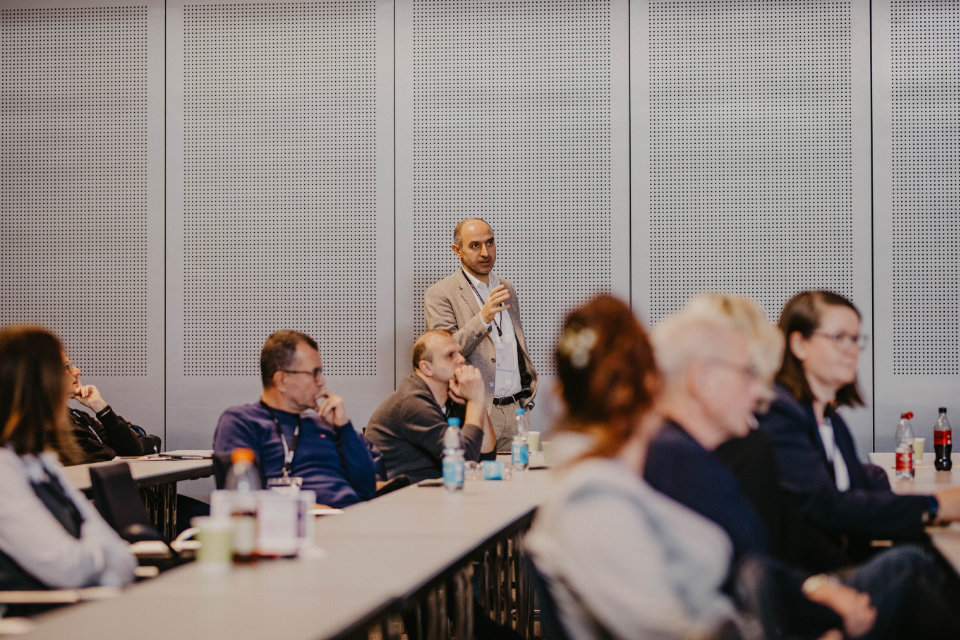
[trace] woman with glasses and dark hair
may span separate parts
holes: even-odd
[[[960,516],[960,490],[946,490],[934,496],[902,496],[892,493],[884,471],[859,462],[851,433],[837,410],[842,407],[856,407],[864,404],[857,382],[858,358],[867,338],[861,333],[861,316],[855,306],[843,296],[827,291],[804,291],[791,298],[782,310],[778,325],[786,340],[783,362],[776,377],[776,396],[768,412],[759,417],[760,428],[772,441],[780,470],[782,486],[811,520],[835,536],[851,542],[850,552],[865,551],[865,541],[872,539],[920,539],[925,526],[937,521],[957,520]]]
[[[56,456],[44,449],[44,442],[69,439],[66,399],[68,394],[69,374],[64,368],[64,354],[59,338],[40,327],[14,326],[0,330],[0,589],[70,588],[96,585],[121,586],[133,580],[136,562],[127,545],[106,523],[83,495],[69,483]]]

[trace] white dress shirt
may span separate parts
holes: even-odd
[[[818,425],[820,434],[827,460],[833,464],[834,469],[835,481],[838,491],[847,491],[850,487],[850,483],[849,472],[842,454],[839,450],[836,443],[833,426],[829,418],[825,417],[822,423]]]
[[[491,323],[487,323],[488,333],[494,344],[496,355],[496,375],[494,389],[494,397],[500,398],[513,395],[521,391],[522,385],[519,367],[517,338],[510,315],[509,310],[498,311]],[[479,306],[482,307],[490,292],[501,283],[494,273],[489,273],[489,284],[485,284],[464,269],[464,273],[473,285]]]

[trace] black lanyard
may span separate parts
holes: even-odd
[[[42,460],[37,459],[45,477],[39,482],[31,481],[31,485],[38,498],[68,533],[75,538],[80,539],[84,519],[78,508],[64,489],[56,475],[47,469]]]
[[[470,278],[462,268],[461,270],[468,283],[478,299],[482,308],[484,301],[478,290]],[[493,318],[493,322],[496,327],[498,333],[498,337],[503,337],[502,327],[501,329],[502,315],[501,318],[501,322],[497,322],[497,316],[501,316],[501,312],[498,311]]]
[[[278,420],[272,408],[261,400],[261,404],[267,409],[274,423],[276,432],[281,441],[284,451],[284,462],[282,470],[283,477],[289,477],[293,459],[299,442],[301,427],[301,418],[299,414],[296,415],[297,424],[294,433],[292,443],[289,447]]]

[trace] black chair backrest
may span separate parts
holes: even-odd
[[[571,640],[560,619],[556,603],[549,588],[548,579],[543,575],[531,560],[531,578],[535,594],[540,607],[540,614],[543,636],[549,640]]]
[[[161,539],[160,535],[152,526],[138,488],[131,475],[129,465],[124,462],[114,464],[89,467],[94,503],[106,521],[125,539],[129,541]]]
[[[225,484],[226,475],[232,464],[232,457],[230,452],[214,452],[212,458],[215,481],[215,485],[217,489],[223,489]]]

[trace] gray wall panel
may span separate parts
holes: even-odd
[[[463,217],[483,217],[494,227],[498,246],[496,272],[513,281],[518,290],[531,356],[544,379],[542,399],[548,396],[552,371],[552,347],[565,312],[599,291],[613,291],[626,298],[629,292],[627,98],[627,3],[590,0],[556,0],[538,3],[447,0],[414,0],[398,3],[398,176],[397,220],[398,224],[398,376],[408,374],[411,340],[424,330],[422,298],[427,287],[453,272],[459,264],[450,249],[453,228]],[[548,418],[542,410],[533,412],[538,425],[544,426]]]
[[[890,449],[896,413],[911,408],[927,432],[937,406],[955,399],[960,363],[958,252],[960,242],[958,1],[878,0],[870,5],[864,0],[678,2],[571,0],[524,2],[417,0],[136,3],[1,0],[0,8],[0,323],[31,321],[47,324],[63,335],[70,355],[122,414],[165,436],[172,447],[205,447],[222,407],[258,397],[257,355],[264,336],[283,325],[317,334],[333,388],[342,392],[359,426],[407,371],[411,341],[422,329],[422,293],[456,267],[449,238],[456,220],[476,214],[492,221],[500,244],[498,271],[518,284],[535,361],[546,375],[537,423],[546,426],[552,342],[566,309],[600,289],[630,297],[641,316],[653,323],[703,289],[720,288],[754,296],[774,319],[787,296],[804,287],[828,287],[853,297],[872,336],[860,379],[869,397],[876,377],[876,404],[853,417],[862,452],[871,448],[875,412],[878,449]]]
[[[775,320],[784,302],[797,291],[809,288],[829,288],[853,298],[864,313],[870,331],[870,199],[862,197],[870,188],[868,63],[869,29],[867,3],[829,0],[770,2],[663,2],[654,0],[632,3],[632,75],[634,304],[653,323],[682,307],[686,299],[704,290],[731,291],[757,299]],[[852,416],[862,451],[872,446],[869,411]],[[863,358],[860,380],[870,389],[870,358]]]
[[[209,446],[217,417],[229,404],[255,401],[259,394],[259,350],[267,335],[281,327],[304,331],[318,339],[330,388],[343,395],[356,426],[362,426],[380,398],[392,389],[392,219],[389,198],[393,151],[381,131],[390,124],[392,95],[384,70],[391,67],[390,6],[371,0],[364,2],[191,3],[171,7],[168,31],[171,44],[169,111],[170,188],[168,340],[171,444],[188,448]]]
[[[915,414],[915,434],[926,437],[930,449],[938,406],[947,406],[957,423],[960,364],[960,286],[958,260],[960,253],[960,1],[924,2],[891,0],[874,2],[874,43],[873,47],[875,106],[874,135],[875,187],[874,192],[875,226],[877,402],[876,423],[878,449],[891,450],[898,414],[911,409]]]
[[[163,436],[163,155],[163,24],[162,3],[153,1],[125,7],[118,3],[6,2],[0,6],[0,223],[0,324],[24,322],[46,325],[61,335],[70,358],[84,371],[83,382],[95,384],[120,413]]]

